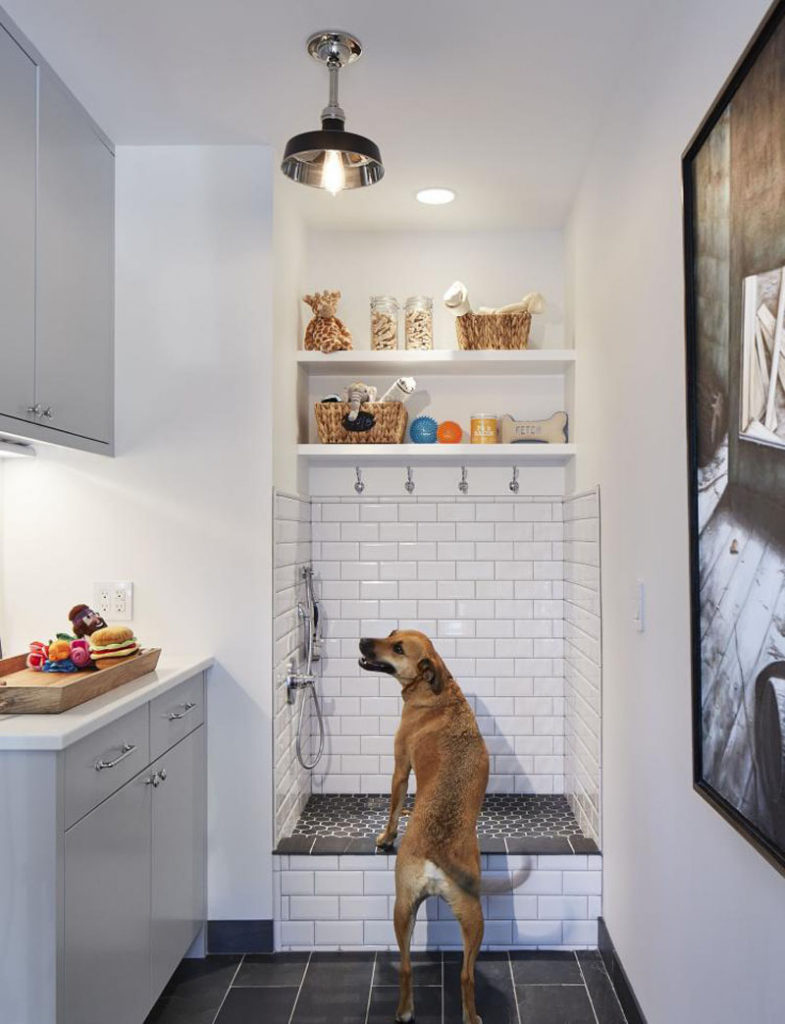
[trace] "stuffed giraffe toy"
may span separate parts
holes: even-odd
[[[326,291],[303,296],[303,301],[311,307],[314,315],[306,327],[304,343],[305,350],[327,353],[352,349],[352,341],[351,334],[344,324],[336,315],[336,308],[341,295],[340,291]]]

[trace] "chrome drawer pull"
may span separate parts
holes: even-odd
[[[169,714],[168,719],[170,721],[175,721],[183,718],[197,707],[196,703],[188,701],[183,706],[182,704],[183,710],[179,712],[173,712]]]
[[[115,767],[133,753],[136,749],[136,745],[126,743],[122,745],[120,755],[111,761],[98,760],[95,765],[95,770],[98,771]]]

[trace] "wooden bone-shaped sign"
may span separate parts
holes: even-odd
[[[568,414],[562,411],[556,413],[547,420],[531,421],[518,421],[507,415],[502,417],[500,423],[502,443],[567,443],[568,435]]]

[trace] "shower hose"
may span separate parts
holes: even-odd
[[[298,606],[305,627],[306,647],[306,669],[304,674],[307,681],[301,691],[295,746],[295,750],[298,761],[307,770],[312,770],[319,762],[323,753],[325,741],[325,731],[321,708],[315,688],[313,669],[315,641],[319,626],[319,610],[314,591],[313,569],[309,566],[302,571],[306,586],[306,604]],[[310,698],[316,714],[319,730],[318,750],[311,760],[307,760],[303,752],[302,733],[306,704]]]

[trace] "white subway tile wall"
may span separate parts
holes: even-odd
[[[275,835],[276,843],[281,836],[289,835],[311,793],[311,776],[298,762],[295,753],[295,744],[299,705],[287,705],[285,681],[289,662],[302,643],[302,634],[298,622],[297,603],[304,600],[304,585],[301,578],[301,569],[311,561],[311,507],[308,499],[276,492],[274,498],[274,724]],[[302,728],[308,750],[310,742],[311,726],[310,710]]]
[[[312,499],[312,553],[321,595],[325,641],[320,688],[328,733],[326,755],[313,773],[313,792],[334,793],[387,792],[393,768],[392,741],[400,714],[399,686],[394,680],[365,673],[357,666],[359,637],[387,635],[393,629],[417,628],[429,634],[473,706],[491,754],[490,792],[564,793],[564,532],[562,497],[478,498],[316,498]]]
[[[600,518],[599,489],[564,499],[564,650],[566,717],[566,791],[579,824],[586,835],[600,842],[601,723],[601,669]]]
[[[279,950],[344,949],[397,949],[392,919],[395,887],[395,856],[282,856],[275,856],[275,948]],[[597,919],[601,911],[601,856],[522,856],[484,855],[480,858],[483,878],[484,949],[534,948],[541,947],[584,948],[597,946]],[[412,940],[413,949],[462,949],[460,929],[448,905],[442,899],[428,899],[419,913]]]

